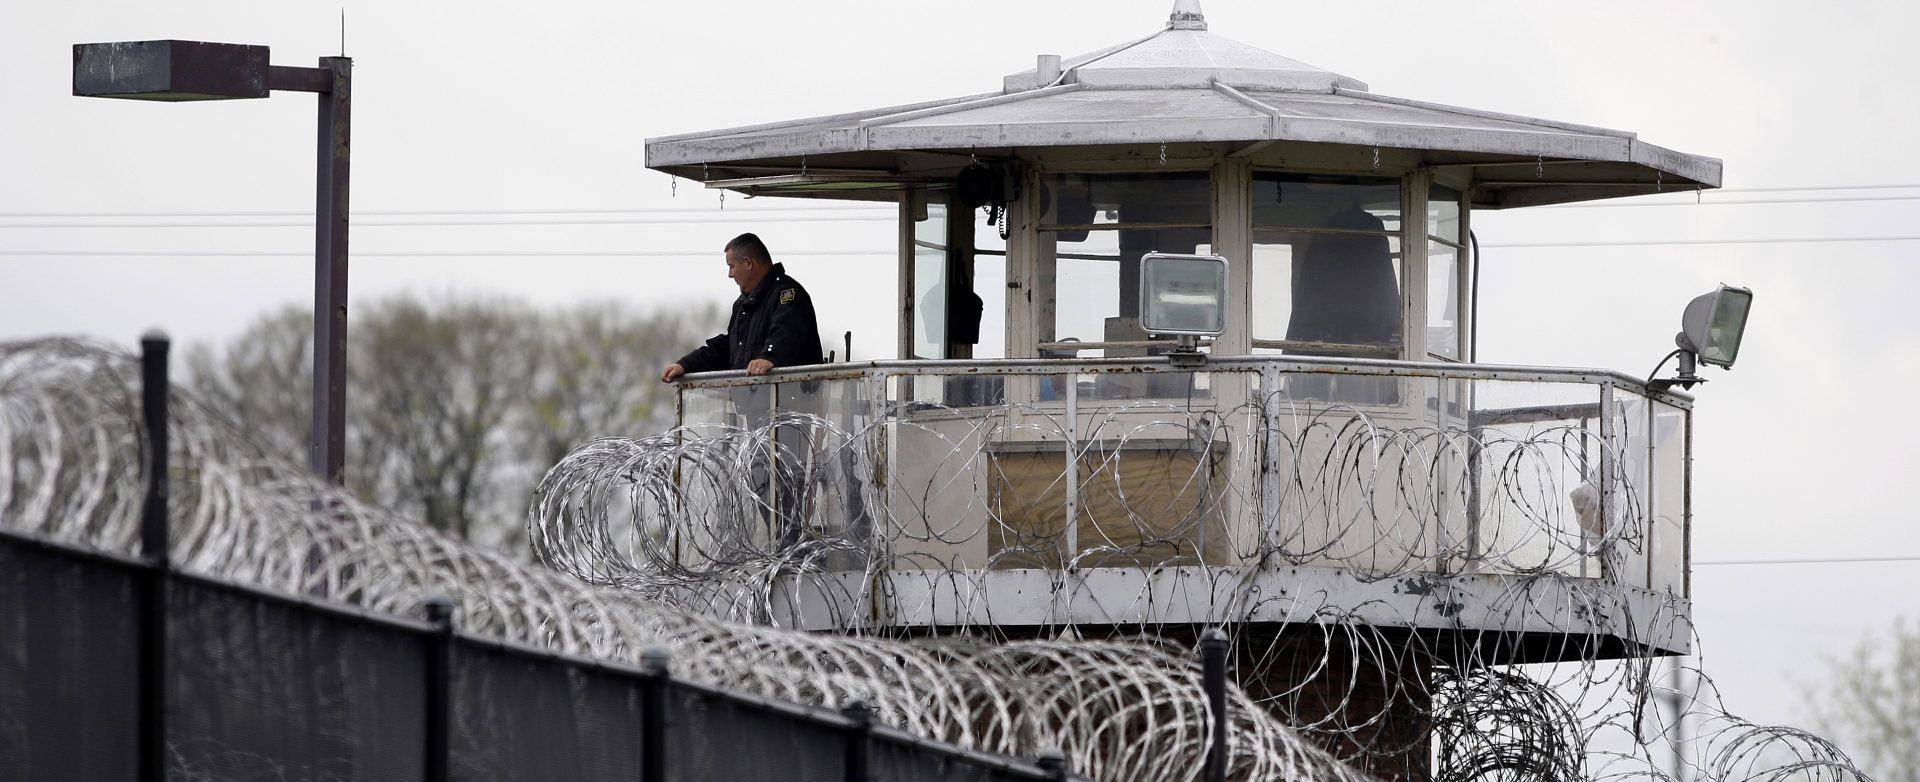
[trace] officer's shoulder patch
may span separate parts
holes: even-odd
[[[778,301],[781,304],[789,303],[795,299],[796,293],[795,289],[789,288],[781,292]]]

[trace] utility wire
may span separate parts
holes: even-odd
[[[446,216],[631,214],[720,212],[716,206],[694,207],[641,207],[620,209],[564,208],[538,209],[460,209],[438,210],[354,210],[354,216]],[[150,217],[154,218],[197,217],[312,217],[312,210],[278,210],[274,211],[155,211],[47,212],[0,212],[0,218],[13,219],[56,218],[62,219]],[[778,206],[735,207],[735,211],[745,216],[772,213],[801,212],[831,212],[896,211],[893,204],[874,205]]]
[[[796,223],[813,222],[893,222],[898,216],[892,208],[855,207],[851,208],[787,208],[726,212],[705,208],[697,210],[575,210],[471,212],[360,212],[355,217],[376,219],[354,222],[355,227],[577,226],[584,225],[726,223],[759,221]],[[311,213],[131,213],[33,213],[0,214],[0,229],[69,229],[286,228],[311,228]],[[1547,209],[1752,205],[1805,205],[1831,203],[1920,201],[1920,193],[1915,195],[1809,199],[1718,199],[1700,202],[1634,202],[1569,204],[1540,207]],[[151,220],[188,217],[196,222],[75,222],[82,219]],[[384,219],[416,216],[429,219]],[[205,220],[197,218],[243,218]],[[31,219],[40,222],[16,222]]]
[[[1888,556],[1886,557],[1849,557],[1782,559],[1741,560],[1705,561],[1694,562],[1692,566],[1729,566],[1827,564],[1919,562],[1920,556]]]
[[[1504,249],[1741,245],[1888,242],[1920,241],[1920,235],[1866,237],[1799,237],[1714,239],[1626,240],[1578,242],[1486,243],[1482,247]],[[660,250],[656,249],[628,250],[529,250],[523,251],[475,250],[353,251],[355,257],[683,257],[710,255],[711,249]],[[285,257],[311,256],[311,251],[266,250],[256,251],[65,250],[0,250],[0,257]],[[783,254],[808,257],[833,256],[892,256],[895,250],[848,250],[787,252]]]
[[[1920,241],[1920,235],[1896,235],[1892,236],[1848,237],[1792,237],[1770,238],[1622,240],[1594,241],[1495,243],[1483,243],[1482,247],[1507,249],[1526,248],[1568,248],[1591,247],[1659,246],[1734,245],[1887,242]]]
[[[1754,204],[1806,204],[1920,200],[1920,194],[1887,196],[1858,196],[1826,198],[1730,199],[1716,197],[1730,194],[1763,193],[1821,193],[1884,190],[1920,190],[1920,183],[1841,186],[1734,188],[1677,192],[1671,195],[1716,196],[1712,201],[1624,201],[1555,205],[1542,208],[1598,208]],[[711,206],[641,207],[621,209],[573,208],[521,209],[374,210],[356,211],[354,216],[423,217],[461,216],[683,214],[721,211]],[[246,217],[312,217],[312,210],[288,210],[284,211],[176,211],[0,212],[0,219],[76,219]],[[892,204],[865,205],[833,204],[829,205],[773,205],[738,208],[739,220],[767,214],[834,212],[895,212]]]
[[[777,222],[894,222],[898,217],[890,210],[884,213],[862,214],[818,214],[801,217],[784,217],[772,218],[753,213],[655,217],[628,217],[468,220],[399,220],[355,221],[352,227],[448,227],[553,226],[642,224],[668,225],[698,223]],[[302,221],[246,222],[234,221],[182,222],[163,223],[141,222],[0,223],[0,228],[51,229],[76,228],[87,229],[125,228],[148,229],[208,228],[292,228],[313,229],[311,219]],[[850,213],[856,210],[836,210]]]
[[[1896,196],[1865,196],[1801,199],[1772,198],[1744,199],[1713,198],[1690,201],[1610,201],[1551,205],[1538,208],[1553,209],[1632,208],[1653,207],[1744,205],[1791,205],[1896,201],[1920,201],[1920,195],[1900,195]],[[1701,191],[1706,194],[1711,194],[1715,191]]]
[[[709,248],[684,250],[606,250],[496,251],[483,250],[463,251],[433,251],[429,250],[380,252],[353,250],[350,255],[357,258],[437,257],[458,258],[599,257],[706,257],[717,252]],[[228,251],[103,251],[69,250],[37,251],[0,250],[1,257],[313,257],[313,251]],[[897,251],[874,251],[856,250],[795,252],[783,250],[779,255],[802,257],[893,256]]]

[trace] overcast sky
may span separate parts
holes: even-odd
[[[1740,365],[1699,390],[1695,491],[1695,616],[1732,710],[1758,722],[1800,722],[1798,680],[1818,680],[1818,661],[1899,614],[1920,615],[1920,563],[1712,565],[1731,560],[1920,555],[1914,496],[1920,417],[1907,410],[1920,380],[1920,328],[1912,301],[1920,282],[1920,70],[1911,56],[1920,5],[1909,2],[1428,2],[1324,3],[1206,0],[1212,31],[1366,81],[1378,93],[1630,130],[1654,144],[1724,159],[1728,192],[1638,200],[1643,206],[1546,209],[1476,217],[1484,252],[1482,361],[1606,367],[1643,375],[1668,348],[1684,302],[1720,281],[1753,287],[1757,298]],[[1147,34],[1163,25],[1171,0],[909,2],[435,3],[400,0],[347,7],[346,52],[355,58],[353,298],[411,291],[504,294],[546,303],[610,297],[648,304],[731,297],[717,248],[739,230],[758,230],[819,299],[825,332],[853,329],[859,358],[892,344],[890,325],[892,218],[872,211],[843,221],[787,221],[793,204],[719,197],[643,168],[642,138],[991,91],[1041,53],[1073,55]],[[77,332],[126,343],[156,325],[186,342],[223,340],[267,308],[311,300],[314,103],[307,95],[204,104],[151,104],[70,97],[71,43],[176,38],[271,45],[276,64],[304,66],[341,50],[338,2],[14,2],[0,6],[0,339]],[[654,210],[642,224],[580,224],[593,210]],[[1598,243],[1572,248],[1516,247],[1546,242]],[[505,225],[534,219],[571,220],[572,225]],[[570,214],[501,216],[498,209]]]

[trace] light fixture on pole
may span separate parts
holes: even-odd
[[[1749,289],[1721,284],[1716,290],[1696,297],[1687,306],[1682,317],[1682,329],[1676,336],[1677,349],[1664,358],[1650,375],[1649,388],[1663,392],[1676,385],[1686,390],[1706,380],[1696,374],[1696,362],[1730,369],[1737,358],[1752,301],[1752,293]],[[1669,379],[1654,378],[1667,359],[1679,356],[1677,376]]]
[[[322,57],[314,68],[269,65],[268,46],[165,40],[149,41],[76,44],[73,48],[73,95],[80,96],[178,102],[208,100],[266,98],[273,90],[317,93],[319,97],[315,261],[314,334],[314,379],[310,458],[311,469],[330,483],[342,483],[344,466],[344,417],[348,260],[348,203],[351,58]]]

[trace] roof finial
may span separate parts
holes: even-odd
[[[1201,9],[1199,0],[1176,0],[1168,24],[1168,29],[1181,30],[1195,30],[1204,31],[1208,29]]]

